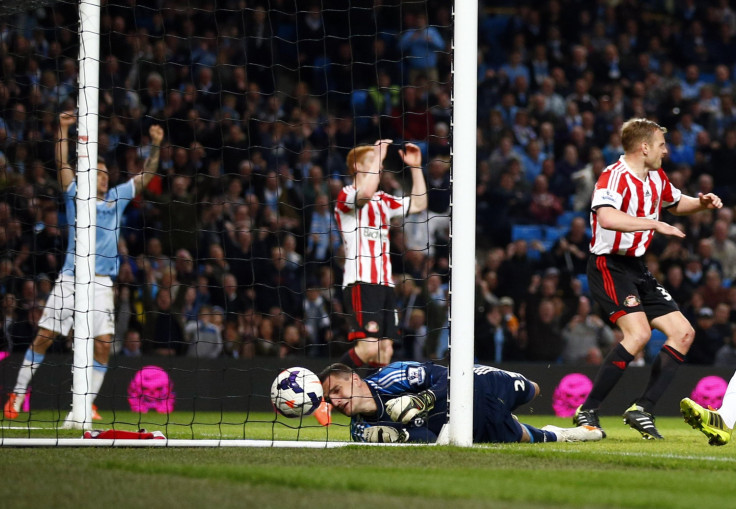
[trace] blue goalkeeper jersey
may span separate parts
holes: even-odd
[[[406,430],[409,434],[409,442],[434,442],[442,427],[447,421],[447,406],[448,372],[447,368],[430,362],[424,363],[409,361],[392,363],[364,379],[371,391],[378,409],[375,415],[356,415],[351,420],[351,434],[354,441],[363,441],[363,432],[368,426],[385,425]],[[437,399],[434,408],[426,417],[417,417],[407,424],[397,423],[392,421],[384,405],[390,400],[407,393],[419,393],[428,389],[433,391]]]
[[[403,362],[394,362],[364,379],[371,391],[377,407],[375,415],[355,415],[351,421],[351,433],[353,441],[364,441],[364,432],[367,427],[379,425],[389,426],[407,431],[411,442],[435,442],[442,427],[447,421],[448,368],[433,363]],[[481,365],[475,365],[473,371],[473,438],[475,442],[518,442],[521,438],[521,428],[512,413],[516,408],[532,400],[534,396],[533,383],[521,374]],[[387,412],[385,405],[390,400],[407,393],[416,394],[429,389],[436,395],[435,406],[426,417],[417,417],[406,424],[393,422]]]
[[[116,276],[119,270],[118,245],[121,220],[125,209],[135,196],[135,186],[132,178],[126,182],[108,190],[103,200],[96,200],[97,221],[96,232],[96,255],[95,273],[99,275]],[[74,180],[64,193],[67,217],[69,218],[68,246],[61,274],[74,275],[76,240],[76,206],[77,184]]]

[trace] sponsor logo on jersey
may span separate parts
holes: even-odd
[[[424,383],[425,377],[425,371],[423,367],[407,367],[407,379],[410,385],[420,385]]]
[[[388,230],[384,231],[383,227],[379,229],[373,228],[361,228],[361,232],[363,237],[369,240],[384,241],[388,241]]]
[[[373,333],[377,333],[379,331],[379,327],[376,321],[371,321],[366,324],[365,328],[367,332]]]
[[[625,298],[625,299],[623,303],[625,307],[634,307],[640,305],[640,301],[638,297],[634,295],[630,295]]]

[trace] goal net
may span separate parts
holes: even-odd
[[[59,441],[81,435],[64,427],[122,430],[161,430],[169,439],[350,441],[349,421],[333,412],[333,424],[324,427],[313,415],[289,419],[273,411],[270,386],[281,370],[298,365],[318,373],[350,352],[356,338],[342,288],[356,263],[335,210],[343,189],[356,181],[348,166],[351,149],[389,139],[379,189],[398,198],[394,206],[425,202],[424,211],[375,218],[366,241],[374,251],[362,257],[376,281],[395,285],[395,322],[392,361],[448,360],[448,288],[450,281],[450,183],[453,13],[448,3],[435,0],[327,2],[323,1],[151,0],[101,3],[99,30],[98,83],[83,70],[89,49],[80,44],[80,5],[76,2],[9,2],[2,7],[0,106],[0,240],[3,245],[0,274],[4,321],[0,367],[3,413],[0,439],[35,438]],[[74,228],[83,190],[81,164],[93,144],[98,158],[96,181],[87,189],[94,228]],[[74,304],[73,281],[88,247],[93,258],[88,305]],[[69,413],[80,372],[91,408],[91,422],[77,422]],[[71,322],[75,311],[87,319],[87,357],[78,357],[79,322]],[[420,174],[407,165],[408,147],[416,147],[422,161]],[[80,238],[95,229],[93,245],[80,248]],[[100,101],[97,110],[86,108],[91,95]],[[427,183],[415,196],[417,174]],[[63,177],[76,171],[70,187]]]

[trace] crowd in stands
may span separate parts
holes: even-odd
[[[452,15],[448,3],[351,2],[351,8],[320,9],[320,2],[249,2],[204,0],[139,2],[106,3],[101,22],[99,153],[106,161],[112,186],[139,172],[150,147],[147,126],[159,122],[167,132],[157,175],[141,197],[127,209],[120,241],[121,270],[116,282],[116,351],[121,355],[145,354],[240,357],[309,355],[338,357],[349,345],[340,291],[344,254],[333,214],[335,196],[349,180],[344,157],[352,147],[384,137],[421,146],[429,195],[429,211],[392,225],[392,255],[402,336],[396,347],[396,358],[441,358],[446,355],[449,259]],[[585,276],[590,198],[597,176],[623,153],[618,129],[628,117],[648,117],[666,126],[669,155],[663,166],[676,186],[691,195],[712,190],[724,198],[724,209],[678,221],[686,239],[654,238],[648,264],[698,330],[690,362],[736,364],[736,288],[729,283],[736,277],[736,104],[736,11],[729,0],[699,2],[551,0],[547,2],[485,2],[479,19],[477,213],[476,358],[490,362],[519,361],[597,364],[620,336],[589,300]],[[0,20],[0,277],[4,348],[24,352],[64,255],[67,223],[53,162],[57,113],[75,108],[79,73],[76,4],[57,4]],[[400,195],[411,186],[395,152],[388,155],[381,186]],[[68,351],[70,343],[61,341],[56,351]],[[524,235],[524,227],[536,228],[538,235]]]

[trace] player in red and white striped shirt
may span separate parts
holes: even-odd
[[[351,330],[349,338],[355,345],[340,360],[351,367],[359,367],[367,364],[374,367],[383,366],[389,363],[393,354],[393,339],[398,335],[398,324],[389,250],[389,238],[390,224],[392,218],[420,212],[427,208],[427,193],[425,180],[421,167],[421,152],[417,145],[407,143],[399,153],[404,163],[411,168],[412,176],[412,195],[402,198],[390,195],[379,189],[380,176],[390,140],[379,140],[372,146],[363,146],[352,149],[347,158],[348,169],[354,177],[354,184],[343,187],[336,201],[335,214],[338,228],[342,234],[346,255],[343,281],[345,310],[351,317]]]
[[[601,403],[620,379],[629,363],[644,349],[651,336],[651,328],[660,329],[668,338],[653,363],[649,382],[644,392],[624,414],[624,421],[648,439],[663,439],[654,424],[652,409],[674,377],[676,370],[684,360],[694,338],[694,330],[671,296],[648,271],[643,258],[655,232],[681,238],[686,235],[675,227],[659,220],[661,209],[665,208],[674,215],[685,215],[722,207],[721,199],[712,193],[700,194],[697,198],[684,195],[672,185],[661,167],[662,159],[667,152],[664,136],[666,129],[647,119],[632,119],[623,124],[622,131],[623,156],[600,175],[594,191],[591,208],[591,225],[593,230],[587,274],[592,294],[610,320],[623,330],[624,338],[607,356],[596,377],[592,391],[573,419],[576,424],[600,427],[597,411]]]

